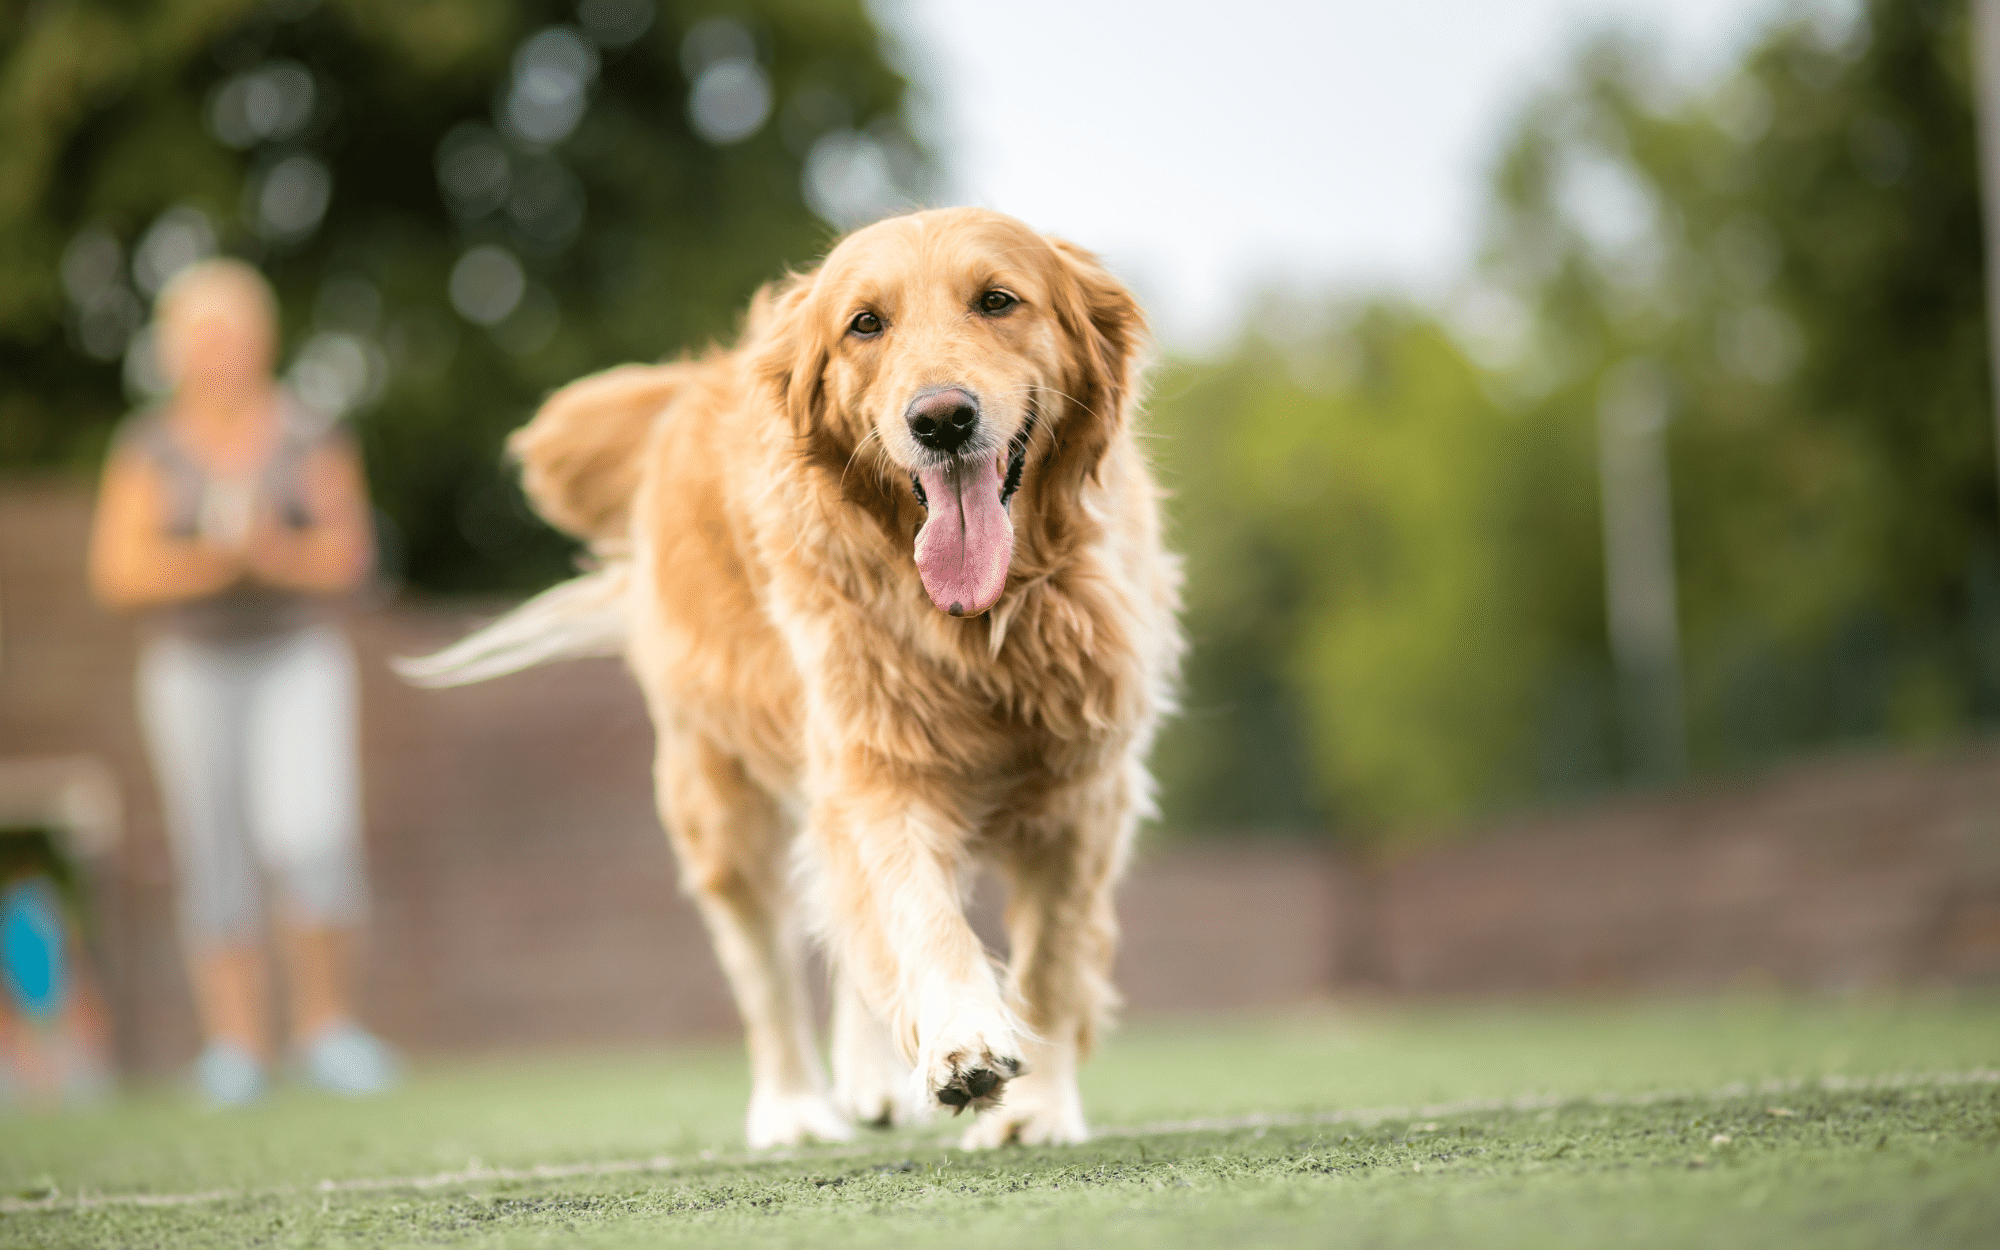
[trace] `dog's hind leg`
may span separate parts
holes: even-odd
[[[964,1148],[992,1147],[1012,1141],[1033,1144],[1082,1142],[1088,1134],[1077,1084],[1078,1066],[1089,1050],[1097,1027],[1117,1006],[1110,977],[1117,937],[1113,892],[1135,823],[1124,810],[1122,787],[1111,783],[1100,793],[1086,796],[1052,828],[1032,830],[1011,845],[1001,861],[1011,887],[1006,917],[1010,944],[1009,999],[1031,1032],[1025,1051],[1026,1071],[1010,1085],[1004,1102],[983,1112],[962,1138]]]
[[[837,1107],[857,1123],[881,1126],[920,1124],[929,1117],[929,1103],[913,1097],[910,1063],[899,1053],[887,1029],[862,998],[851,977],[836,971],[834,978],[830,1046],[834,1096]]]
[[[788,887],[790,829],[778,806],[747,777],[739,761],[687,730],[661,723],[655,774],[661,813],[680,859],[684,885],[700,910],[746,1026],[753,1089],[745,1128],[752,1147],[792,1144],[808,1138],[830,1141],[848,1140],[853,1130],[828,1096],[814,1042],[802,937]]]

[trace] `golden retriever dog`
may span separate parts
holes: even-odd
[[[937,1104],[976,1111],[965,1146],[1081,1141],[1087,1134],[1076,1072],[1113,1000],[1114,888],[1152,791],[1144,757],[1169,702],[1179,656],[1178,562],[1163,549],[1158,491],[1134,434],[1146,324],[1132,296],[1088,253],[994,212],[955,208],[891,218],[848,235],[814,271],[776,283],[755,296],[738,346],[674,364],[619,366],[562,388],[511,441],[529,499],[548,521],[592,545],[597,567],[407,672],[434,685],[475,680],[568,654],[622,653],[643,690],[656,730],[657,806],[746,1024],[753,1083],[746,1130],[753,1146],[850,1137],[853,1123],[913,1122]],[[1007,881],[1008,961],[997,967],[964,916],[972,873],[985,862]],[[816,1051],[802,944],[810,934],[823,942],[834,975],[830,1089]]]

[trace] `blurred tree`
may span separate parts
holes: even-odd
[[[837,228],[923,196],[929,165],[901,123],[904,89],[860,0],[584,0],[579,4],[486,0],[186,0],[149,4],[0,2],[0,465],[89,465],[100,455],[111,423],[152,384],[141,326],[145,299],[171,269],[214,246],[256,259],[276,283],[285,309],[293,384],[324,410],[354,412],[380,503],[402,534],[409,579],[435,590],[535,588],[563,572],[567,546],[526,514],[500,462],[499,442],[551,386],[606,363],[671,354],[728,332],[753,286],[820,251]]]
[[[1173,365],[1158,382],[1153,444],[1173,494],[1176,541],[1188,555],[1188,624],[1194,643],[1185,716],[1164,739],[1158,764],[1172,826],[1314,828],[1333,823],[1358,834],[1398,822],[1452,815],[1574,785],[1575,760],[1538,761],[1532,752],[1547,740],[1583,756],[1602,739],[1599,690],[1570,670],[1603,648],[1595,569],[1593,453],[1586,429],[1507,411],[1483,390],[1481,373],[1432,314],[1379,300],[1313,317],[1297,309],[1272,309],[1232,359],[1218,365]],[[1594,761],[1581,783],[1596,782],[1604,765]]]
[[[1641,779],[1636,744],[1622,737],[1606,637],[1596,446],[1599,411],[1645,389],[1670,418],[1667,432],[1692,766],[1708,773],[1753,765],[1807,748],[1959,732],[2000,715],[2000,497],[1996,497],[1965,0],[1872,0],[1854,22],[1782,20],[1720,81],[1682,89],[1638,40],[1592,40],[1561,83],[1525,108],[1495,167],[1491,236],[1479,272],[1444,312],[1363,304],[1306,335],[1297,312],[1266,318],[1225,362],[1168,368],[1155,410],[1181,543],[1190,551],[1190,715],[1162,744],[1168,823],[1179,826],[1333,824],[1356,837]]]
[[[1608,379],[1637,359],[1660,371],[1670,393],[1675,515],[1695,761],[1710,770],[1753,763],[1807,746],[1944,733],[2000,712],[2000,602],[2000,495],[1996,497],[1966,10],[1963,0],[1875,0],[1852,22],[1797,20],[1778,25],[1731,76],[1682,100],[1639,44],[1607,39],[1585,53],[1574,83],[1533,107],[1503,162],[1489,276],[1525,312],[1534,334],[1507,374],[1542,420],[1579,420],[1606,399]]]

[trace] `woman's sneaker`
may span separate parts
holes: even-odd
[[[308,1082],[326,1091],[346,1096],[363,1096],[383,1092],[396,1084],[399,1077],[399,1065],[393,1052],[388,1046],[353,1022],[342,1020],[321,1029],[300,1048],[299,1057],[302,1072]]]
[[[194,1071],[196,1084],[210,1105],[217,1108],[239,1107],[253,1103],[262,1098],[267,1088],[264,1067],[255,1056],[236,1043],[217,1039],[208,1044],[196,1061]]]

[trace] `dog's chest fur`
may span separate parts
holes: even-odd
[[[1059,552],[1035,540],[1038,492],[1025,486],[1015,505],[1019,542],[1007,592],[984,618],[951,618],[930,605],[916,573],[905,516],[889,524],[842,489],[841,479],[808,462],[768,417],[755,424],[746,413],[717,425],[679,424],[654,445],[636,522],[647,533],[645,569],[664,645],[652,670],[683,716],[775,790],[804,797],[816,788],[813,772],[841,766],[952,798],[967,814],[1012,812],[1032,820],[1036,794],[1052,798],[1113,773],[1146,741],[1161,709],[1162,665],[1172,658],[1152,641],[1173,636],[1171,597],[1132,573],[1159,565],[1155,492],[1135,450],[1123,446],[1105,463],[1089,533],[1073,524]],[[760,455],[730,460],[716,453],[732,433],[760,444]]]
[[[851,503],[823,497],[800,499],[790,515],[807,519],[754,543],[750,563],[764,566],[766,620],[785,637],[805,709],[799,732],[838,725],[839,742],[799,742],[801,761],[839,754],[858,766],[906,775],[961,795],[974,807],[1007,808],[1024,792],[1056,793],[1120,761],[1152,718],[1143,648],[1133,644],[1154,626],[1142,617],[1149,603],[1129,593],[1105,565],[1111,557],[1103,542],[1083,543],[1061,565],[1015,580],[994,610],[981,618],[957,619],[939,612],[927,601],[907,551]]]

